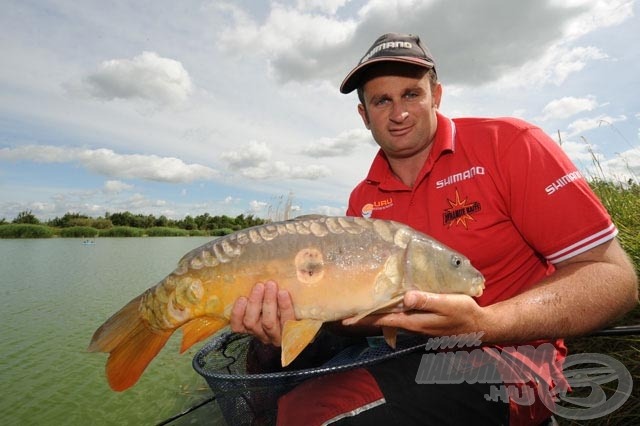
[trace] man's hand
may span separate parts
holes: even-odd
[[[466,295],[452,294],[438,294],[414,290],[406,292],[403,302],[404,306],[407,311],[403,312],[368,316],[357,322],[356,325],[367,325],[396,327],[423,334],[433,336],[452,335],[484,331],[480,329],[484,312],[472,297]]]
[[[556,271],[528,289],[508,299],[481,308],[471,296],[410,291],[405,294],[404,301],[406,312],[381,315],[372,315],[361,320],[357,324],[397,327],[433,336],[454,335],[466,333],[482,332],[484,343],[521,343],[541,339],[553,339],[579,336],[604,327],[616,318],[638,305],[637,279],[631,262],[616,240],[611,240],[555,265]]]
[[[296,320],[291,298],[287,290],[278,290],[277,284],[272,280],[265,283],[256,283],[248,297],[239,297],[234,304],[231,314],[230,323],[232,331],[242,333],[251,333],[263,343],[277,346],[281,345],[282,328],[287,320]]]

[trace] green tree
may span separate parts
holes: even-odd
[[[12,223],[17,224],[39,224],[40,222],[33,214],[31,210],[26,210],[28,211],[23,211],[18,214],[16,218],[12,221]]]
[[[187,230],[191,230],[198,229],[197,227],[197,223],[195,222],[194,218],[189,215],[187,215],[183,220],[179,222],[180,227]]]
[[[154,226],[159,227],[168,227],[169,225],[169,221],[167,217],[163,215],[159,216],[161,217],[155,219]]]
[[[211,229],[211,225],[212,225],[211,221],[211,217],[207,212],[203,214],[195,217],[194,220],[197,226],[197,229],[202,230],[206,230]]]
[[[67,212],[62,218],[56,217],[53,219],[48,221],[47,224],[49,226],[63,228],[74,226],[78,226],[77,224],[90,219],[88,216],[78,213],[73,213]]]

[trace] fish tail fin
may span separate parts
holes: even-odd
[[[114,391],[124,391],[136,383],[145,369],[166,343],[174,330],[158,331],[150,329],[140,316],[139,307],[143,296],[141,295],[130,302],[110,318],[95,332],[88,348],[88,352],[106,352],[110,353],[106,366],[106,373],[109,385]]]

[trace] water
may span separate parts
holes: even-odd
[[[196,345],[182,355],[178,353],[180,333],[176,333],[147,369],[138,383],[127,391],[118,393],[110,389],[103,374],[107,355],[102,353],[88,353],[86,349],[95,329],[127,302],[171,272],[184,253],[208,241],[209,237],[172,237],[168,238],[99,238],[95,245],[83,245],[80,239],[0,240],[0,405],[0,423],[27,425],[154,425],[193,406],[212,395],[205,382],[191,367],[191,359],[202,344]],[[170,424],[221,424],[222,420],[215,403],[211,403]]]

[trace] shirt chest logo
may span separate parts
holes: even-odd
[[[457,173],[451,175],[443,179],[436,181],[436,188],[441,189],[447,186],[470,179],[472,179],[477,176],[485,175],[485,168],[481,166],[473,166],[467,170]]]
[[[477,201],[469,201],[469,197],[461,197],[456,187],[454,198],[452,199],[447,198],[448,207],[443,210],[443,224],[448,228],[455,226],[462,226],[467,230],[469,222],[475,221],[474,216],[480,212],[482,208],[480,203]]]
[[[362,209],[362,217],[369,218],[372,216],[373,212],[377,210],[381,210],[389,208],[393,206],[393,200],[390,196],[389,198],[384,199],[365,204]]]

